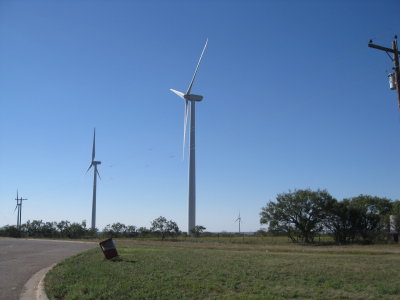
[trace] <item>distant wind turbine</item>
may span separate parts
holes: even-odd
[[[183,156],[185,151],[186,136],[186,132],[188,117],[189,103],[190,101],[190,136],[189,159],[189,188],[188,203],[189,201],[188,210],[188,234],[192,235],[191,230],[194,229],[196,222],[195,218],[196,218],[195,210],[196,202],[196,195],[195,162],[195,103],[203,100],[203,96],[199,95],[191,94],[191,92],[198,70],[200,64],[204,53],[208,43],[208,39],[207,39],[199,59],[193,76],[186,93],[181,92],[173,89],[169,89],[183,99],[185,101],[184,114],[184,123],[183,146]]]
[[[90,170],[93,165],[94,169],[94,174],[93,193],[92,212],[92,218],[91,229],[95,230],[96,226],[96,191],[97,181],[97,177],[98,175],[101,180],[101,178],[97,169],[97,165],[101,165],[101,161],[95,161],[95,137],[96,133],[94,128],[93,144],[92,153],[92,160],[90,165],[86,172],[86,173]]]
[[[234,221],[237,222],[238,222],[239,226],[239,235],[241,232],[241,228],[240,230],[241,222],[240,212],[239,211],[239,215],[238,218]]]

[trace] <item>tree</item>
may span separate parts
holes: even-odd
[[[168,220],[164,217],[161,216],[152,221],[151,226],[152,224],[151,231],[161,235],[162,240],[164,240],[166,236],[171,235],[178,235],[179,233],[179,228],[177,224],[173,221],[172,220],[166,221]]]
[[[103,232],[111,236],[112,237],[119,237],[124,235],[126,231],[127,227],[123,224],[119,222],[115,223],[111,224],[113,225],[108,224],[103,230]]]
[[[125,232],[125,236],[130,237],[134,237],[138,235],[138,233],[136,229],[136,226],[130,225],[129,224],[126,228]]]
[[[389,231],[392,235],[395,242],[399,242],[398,241],[400,230],[400,201],[398,200],[392,203],[392,208],[390,214],[390,219],[388,220],[389,226]]]
[[[31,220],[33,221],[28,220],[26,223],[21,226],[21,230],[25,232],[26,232],[29,237],[41,237],[41,231],[44,224],[42,220]]]
[[[21,231],[17,226],[13,225],[5,225],[4,227],[0,228],[0,236],[7,237],[13,237],[17,238],[22,236]]]
[[[205,227],[200,225],[196,225],[195,227],[191,229],[191,233],[196,237],[198,237],[202,234],[200,233],[203,233],[206,228]]]
[[[48,237],[53,238],[51,237],[56,237],[58,236],[57,227],[57,223],[55,222],[47,222],[43,224],[40,232],[40,236],[44,237]]]
[[[171,220],[167,222],[166,230],[168,235],[175,236],[179,235],[180,231],[178,225],[173,221]]]
[[[393,227],[394,231],[399,232],[400,232],[400,200],[398,200],[392,203],[392,208],[390,214],[394,216],[395,221],[393,225]]]
[[[28,220],[26,223],[22,224],[20,229],[17,229],[19,233],[18,234],[19,237],[37,237],[54,238],[61,237],[76,238],[80,238],[86,235],[90,234],[94,235],[96,232],[96,230],[93,231],[86,228],[86,222],[83,220],[81,224],[77,223],[72,223],[72,225],[69,221],[53,222],[44,222],[41,220]],[[7,226],[2,228],[8,231],[12,230],[12,227]],[[5,234],[9,235],[10,234],[0,229],[0,235]],[[14,235],[16,233],[11,233]]]
[[[151,232],[151,230],[146,228],[147,227],[139,227],[137,230],[139,236],[142,237],[148,236]]]
[[[261,228],[255,232],[254,235],[257,236],[263,237],[268,236],[268,234],[267,230],[263,229],[265,228]]]
[[[267,206],[262,208],[260,222],[262,224],[268,224],[271,231],[283,231],[294,241],[302,240],[307,243],[313,242],[315,235],[323,230],[323,221],[327,216],[329,211],[335,202],[331,195],[325,190],[320,190],[314,191],[307,189],[305,190],[296,190],[293,192],[278,194],[275,202],[270,201]]]
[[[326,227],[333,235],[335,242],[340,244],[347,243],[355,240],[357,233],[357,221],[360,217],[360,211],[355,207],[351,206],[350,200],[346,199],[339,202],[335,202],[330,211],[324,223]]]
[[[380,235],[384,230],[387,226],[384,221],[385,217],[389,215],[392,208],[392,205],[390,200],[386,198],[382,198],[374,196],[365,195],[362,195],[348,199],[350,200],[350,205],[353,209],[358,211],[358,217],[353,221],[355,229],[364,242],[370,243]]]
[[[70,222],[66,220],[64,221],[60,221],[56,226],[59,233],[61,237],[65,237],[66,235],[66,233],[70,225]]]
[[[89,231],[86,227],[86,221],[82,221],[82,223],[80,224],[75,222],[70,224],[66,231],[66,234],[68,238],[80,238],[87,234]]]
[[[136,226],[128,225],[127,227],[124,223],[116,222],[118,223],[109,224],[103,229],[103,233],[111,237],[134,237],[139,234],[136,230]]]

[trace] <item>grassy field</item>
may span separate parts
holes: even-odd
[[[45,278],[46,291],[50,299],[392,299],[400,299],[400,246],[304,246],[285,243],[253,243],[204,240],[196,241],[165,242],[155,241],[116,241],[121,260],[109,261],[104,259],[100,249],[93,249],[73,257],[56,266]]]

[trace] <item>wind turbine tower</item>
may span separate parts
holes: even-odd
[[[199,59],[193,76],[186,93],[181,92],[173,89],[169,89],[183,99],[185,101],[184,114],[184,125],[183,148],[183,154],[185,150],[186,130],[188,117],[189,103],[190,101],[190,126],[189,159],[189,182],[188,205],[188,234],[192,235],[192,231],[196,224],[196,199],[195,156],[195,103],[203,100],[203,96],[199,95],[191,94],[191,92],[198,70],[200,64],[204,53],[208,43],[208,39],[207,39]]]
[[[238,222],[239,226],[239,235],[241,232],[241,227],[240,229],[241,224],[241,220],[240,213],[239,211],[239,215],[238,218],[234,221],[237,222]]]
[[[96,133],[94,128],[93,144],[92,153],[92,160],[90,165],[86,173],[93,167],[94,169],[94,175],[93,192],[92,211],[92,219],[91,228],[93,231],[96,227],[96,195],[97,179],[97,175],[101,180],[101,178],[98,171],[97,166],[101,164],[101,161],[95,161],[95,137]]]
[[[17,189],[17,198],[15,199],[17,202],[14,212],[18,207],[17,220],[17,228],[20,229],[22,222],[22,202],[29,199],[18,198],[18,191]]]

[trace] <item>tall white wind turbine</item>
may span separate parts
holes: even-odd
[[[239,211],[239,215],[238,218],[234,221],[236,222],[240,222],[238,223],[239,225],[239,235],[241,232],[241,227],[240,229],[241,224],[241,220],[242,220],[240,216],[240,212]]]
[[[95,161],[95,128],[94,131],[93,141],[92,156],[92,160],[90,165],[86,173],[90,170],[93,165],[94,170],[94,174],[93,193],[92,212],[92,218],[91,229],[95,230],[96,226],[96,191],[97,181],[97,177],[98,175],[101,180],[99,173],[96,166],[101,164],[101,161]]]
[[[192,235],[192,231],[196,224],[196,213],[195,215],[196,207],[196,190],[195,167],[195,103],[203,100],[203,96],[199,95],[191,94],[191,92],[202,58],[208,43],[208,39],[207,39],[199,59],[193,76],[186,93],[181,92],[173,89],[169,89],[183,99],[185,101],[184,114],[184,124],[183,147],[183,154],[185,149],[186,135],[186,130],[188,118],[189,103],[190,101],[190,126],[189,169],[189,183],[188,206],[188,234]]]

